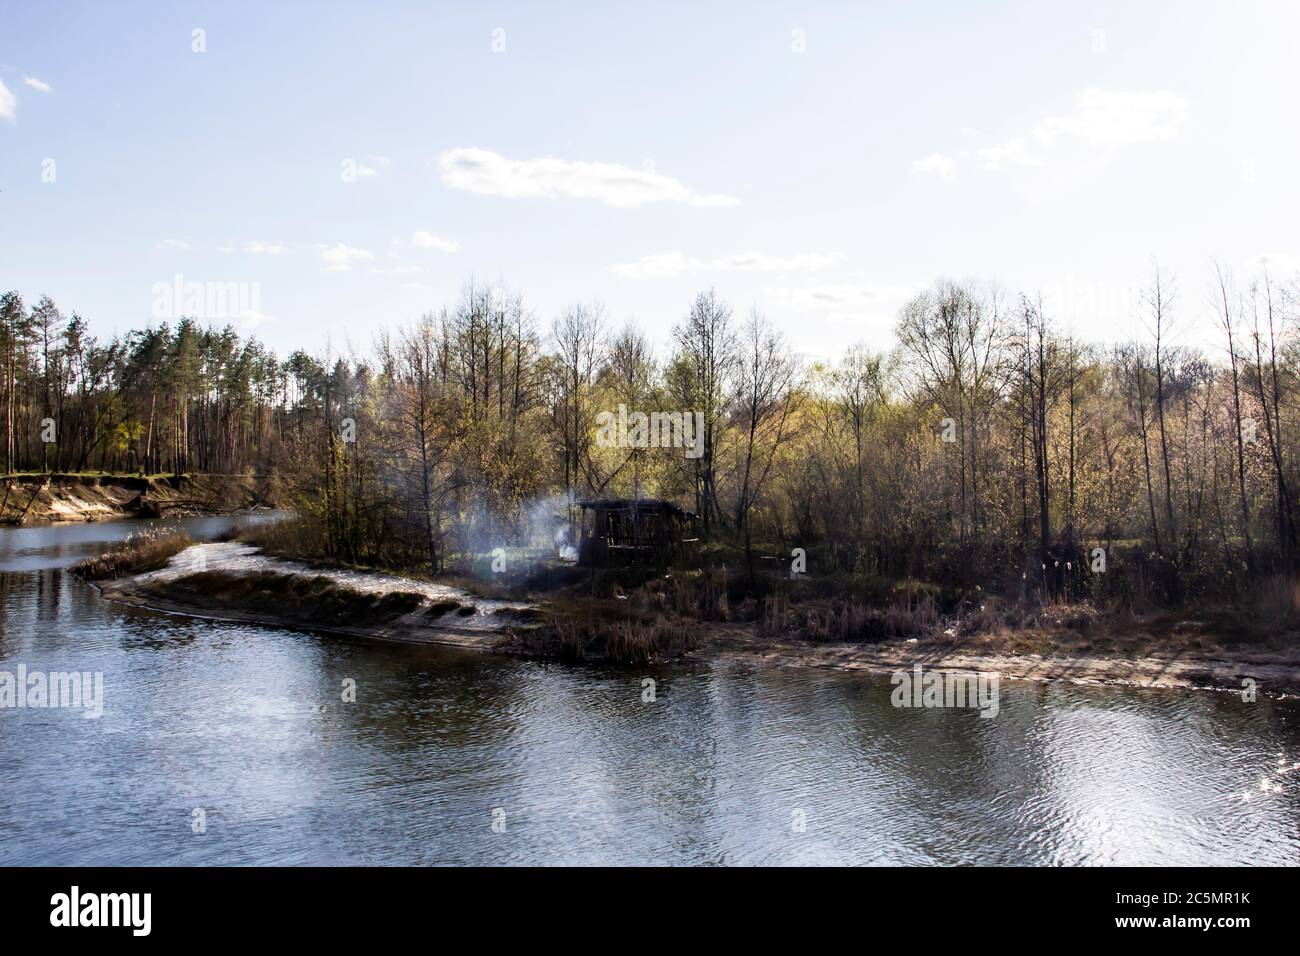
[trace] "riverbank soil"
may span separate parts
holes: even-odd
[[[391,588],[355,587],[337,577],[338,572],[302,570],[241,570],[221,568],[222,559],[214,551],[213,568],[192,573],[172,567],[159,572],[128,576],[97,583],[103,596],[111,601],[174,613],[321,632],[357,638],[444,645],[494,651],[505,633],[528,627],[534,612],[531,608],[478,600],[471,595],[438,585],[433,593],[408,579],[393,577]],[[192,563],[197,548],[180,557]]]
[[[1240,630],[1167,614],[1142,617],[1122,616],[1099,620],[1085,636],[1067,627],[1046,626],[963,635],[953,628],[938,628],[927,636],[874,643],[808,640],[805,636],[764,634],[752,624],[703,624],[699,650],[690,656],[778,666],[818,667],[888,674],[920,664],[928,670],[988,672],[1015,679],[1175,688],[1206,688],[1272,694],[1300,692],[1300,635],[1294,630],[1263,633],[1253,627]]]
[[[928,669],[996,672],[1007,678],[1166,687],[1210,687],[1247,692],[1290,693],[1300,691],[1300,616],[1288,607],[1195,607],[1139,613],[1085,601],[1042,605],[991,598],[971,608],[944,608],[930,596],[881,606],[841,596],[771,595],[757,602],[711,574],[673,572],[641,579],[608,574],[583,581],[534,578],[518,585],[540,609],[540,625],[532,633],[504,645],[509,652],[547,656],[600,657],[605,637],[620,637],[631,629],[663,659],[727,660],[758,665],[816,667],[889,673],[920,663]]]
[[[57,474],[0,476],[0,524],[18,525],[47,522],[108,520],[126,518],[153,518],[177,515],[227,513],[258,507],[275,507],[279,496],[274,478],[237,475],[195,475],[165,476]]]
[[[462,592],[459,600],[439,600],[420,595],[413,579],[393,576],[391,590],[358,592],[313,572],[238,573],[213,568],[204,572],[127,577],[102,586],[108,599],[167,611],[404,642],[449,644],[522,656],[636,662],[676,660],[787,667],[813,667],[887,674],[919,664],[927,669],[997,673],[1001,678],[1173,688],[1203,688],[1271,694],[1300,692],[1300,635],[1293,623],[1269,627],[1223,611],[1196,617],[1168,613],[1103,615],[1087,605],[1054,608],[1036,615],[1031,624],[971,630],[970,620],[940,618],[911,636],[879,635],[867,640],[816,636],[801,627],[776,630],[763,620],[702,620],[626,597],[582,598],[568,591],[536,596],[533,606],[491,610],[483,600]],[[477,619],[477,628],[462,628]]]

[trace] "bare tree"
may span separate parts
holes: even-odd
[[[864,346],[856,345],[848,350],[834,374],[838,410],[845,420],[852,443],[852,463],[853,483],[852,506],[853,524],[859,544],[866,539],[866,454],[867,430],[876,412],[885,403],[881,356],[870,353]]]
[[[704,425],[702,453],[693,460],[696,508],[702,519],[702,531],[706,538],[711,535],[719,512],[716,469],[718,440],[737,358],[737,342],[731,323],[732,311],[726,303],[718,299],[714,290],[698,293],[686,317],[673,329],[677,352],[673,360],[677,371],[676,393],[686,402],[687,409],[701,413]]]
[[[1039,552],[1044,563],[1051,547],[1050,468],[1049,433],[1051,412],[1057,401],[1063,378],[1058,344],[1050,331],[1050,325],[1040,300],[1035,302],[1022,295],[1021,309],[1024,325],[1023,349],[1020,374],[1026,397],[1024,405],[1029,413],[1029,432],[1038,502]]]
[[[607,366],[618,396],[630,408],[639,410],[650,397],[654,389],[655,366],[651,344],[642,331],[630,321],[615,336],[609,347]],[[615,474],[629,463],[632,469],[632,498],[641,498],[641,476],[645,455],[645,449],[634,447],[628,449],[624,462],[615,470]],[[609,475],[601,480],[600,487],[604,487],[614,475]]]
[[[1176,541],[1177,535],[1173,506],[1173,494],[1169,448],[1166,427],[1166,390],[1165,361],[1166,353],[1165,340],[1168,336],[1169,324],[1169,309],[1172,303],[1173,293],[1169,284],[1162,276],[1159,266],[1155,265],[1153,269],[1153,277],[1146,294],[1147,304],[1151,314],[1150,330],[1154,340],[1155,408],[1160,442],[1164,481],[1165,508],[1170,538]]]
[[[1248,573],[1253,577],[1255,570],[1255,564],[1251,536],[1249,507],[1246,487],[1243,424],[1238,354],[1234,338],[1236,319],[1236,309],[1229,301],[1231,280],[1220,263],[1216,263],[1215,268],[1221,309],[1219,316],[1227,338],[1231,375],[1232,412],[1235,437],[1239,499]]]
[[[592,486],[589,463],[591,434],[595,413],[590,406],[590,392],[597,372],[603,360],[607,334],[604,307],[600,302],[572,304],[555,321],[552,328],[552,339],[560,364],[559,412],[562,438],[564,487],[571,504],[578,487],[585,477],[588,488]]]
[[[1279,550],[1289,568],[1295,563],[1296,541],[1290,486],[1287,481],[1281,419],[1282,391],[1277,359],[1277,332],[1273,286],[1266,268],[1261,277],[1266,315],[1266,329],[1262,328],[1258,301],[1260,289],[1258,285],[1252,286],[1251,294],[1252,310],[1251,339],[1253,346],[1254,360],[1250,375],[1263,418],[1270,457],[1273,466],[1276,495],[1276,533]],[[1265,334],[1267,338],[1267,355],[1265,355]]]
[[[402,334],[392,374],[398,385],[397,396],[404,422],[413,438],[419,471],[420,509],[423,520],[425,546],[430,569],[437,574],[443,567],[441,548],[441,495],[447,484],[440,476],[452,445],[449,432],[455,422],[444,396],[444,380],[440,374],[440,360],[443,355],[440,326],[433,315],[426,313],[416,325]]]
[[[798,366],[781,335],[756,308],[742,329],[736,402],[736,423],[742,432],[740,476],[735,511],[736,532],[743,534],[751,581],[754,577],[752,524],[749,519],[751,510],[760,498],[778,451],[786,435],[794,405],[794,395]]]

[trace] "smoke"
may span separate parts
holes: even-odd
[[[520,508],[524,545],[531,548],[545,548],[554,550],[575,544],[569,517],[569,502],[567,497],[562,495],[552,495],[530,499]]]
[[[569,519],[569,505],[567,496],[554,494],[533,497],[522,502],[513,518],[496,514],[481,501],[477,501],[465,516],[460,535],[464,549],[475,554],[490,554],[497,548],[527,552],[536,557],[561,556],[561,548],[571,548],[577,543]]]

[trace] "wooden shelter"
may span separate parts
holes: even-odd
[[[583,566],[595,567],[636,564],[663,565],[685,552],[692,551],[698,542],[696,534],[698,517],[669,502],[656,499],[611,499],[582,500],[576,503],[581,510],[578,531],[578,563]]]

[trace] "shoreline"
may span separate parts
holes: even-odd
[[[173,517],[199,517],[243,514],[270,505],[274,497],[264,480],[252,475],[226,475],[194,474],[170,476],[127,474],[42,473],[0,476],[0,526],[25,527]]]
[[[270,556],[249,545],[233,542],[209,542],[185,548],[154,570],[89,581],[106,601],[200,619],[221,620],[325,633],[360,639],[490,650],[513,629],[529,624],[536,610],[527,604],[477,598],[465,591],[437,583],[341,568],[315,568],[297,561]]]
[[[1145,656],[1124,658],[1089,654],[1059,655],[1055,654],[985,653],[964,650],[958,645],[921,642],[914,644],[821,644],[813,642],[764,641],[759,637],[756,646],[737,646],[719,643],[707,648],[707,660],[725,660],[757,666],[803,667],[887,675],[921,664],[927,671],[996,673],[1003,679],[1067,684],[1213,691],[1242,693],[1245,679],[1254,680],[1257,693],[1272,697],[1300,696],[1300,661],[1270,653],[1239,655],[1232,659],[1216,656]]]
[[[926,670],[998,673],[999,678],[1047,683],[1242,692],[1253,679],[1256,692],[1272,698],[1300,694],[1300,657],[1274,648],[1245,648],[1231,653],[1220,647],[1191,653],[1184,647],[1169,653],[1148,651],[1127,656],[1068,651],[1064,641],[1052,642],[1039,653],[1016,650],[1017,633],[999,637],[975,636],[961,640],[912,639],[867,643],[827,642],[761,635],[754,624],[690,622],[699,644],[684,653],[660,658],[657,663],[729,663],[757,667],[814,668],[885,676],[921,664]],[[282,598],[270,603],[277,609],[246,610],[223,604],[219,589],[187,589],[185,576],[161,580],[144,575],[93,583],[103,598],[111,602],[167,614],[320,633],[363,640],[448,647],[534,659],[550,658],[521,647],[516,634],[531,625],[502,617],[499,626],[460,627],[431,617],[429,605],[378,612],[363,623],[322,621],[309,600],[298,604]],[[299,573],[277,573],[285,582],[308,582],[313,578]],[[594,655],[581,660],[592,663],[616,662]],[[409,582],[394,577],[395,595]],[[476,614],[498,614],[479,605]]]
[[[382,628],[294,622],[291,618],[222,609],[218,611],[144,595],[128,587],[121,586],[125,578],[115,581],[89,582],[105,600],[115,604],[194,619],[257,625],[306,632],[318,632],[336,636],[393,643],[450,647],[479,651],[493,651],[492,643],[484,641],[484,632],[447,627],[433,628],[396,627]],[[496,632],[490,632],[497,638],[501,635]]]

